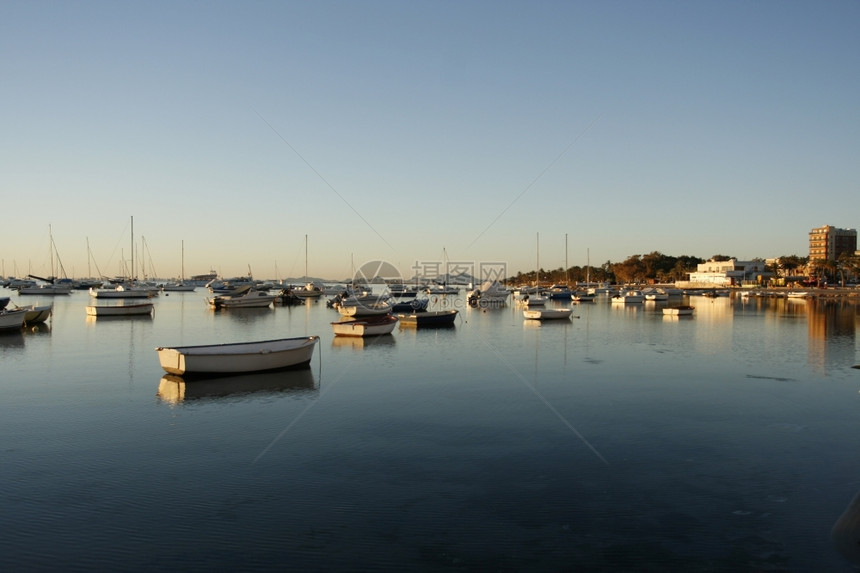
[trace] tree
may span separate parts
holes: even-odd
[[[711,260],[715,262],[724,262],[734,259],[736,258],[732,256],[720,255],[719,254],[711,257]]]

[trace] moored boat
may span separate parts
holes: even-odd
[[[446,326],[453,325],[458,314],[458,310],[444,310],[442,311],[434,311],[406,314],[401,314],[397,315],[400,321],[401,325],[406,326],[427,327]]]
[[[24,324],[27,310],[23,309],[16,309],[14,310],[6,310],[0,311],[0,330],[9,330],[20,329]]]
[[[235,296],[226,295],[211,297],[206,299],[208,305],[213,309],[230,308],[262,308],[269,307],[279,295],[272,295],[263,291],[259,291],[249,290],[243,294]]]
[[[330,323],[335,336],[375,336],[389,334],[393,331],[398,321],[398,317],[391,315],[381,316],[355,320],[344,320]]]
[[[104,317],[109,316],[113,317],[124,316],[135,316],[152,315],[154,307],[153,303],[139,303],[141,304],[117,305],[91,305],[86,307],[86,312],[88,316],[99,317]]]
[[[29,306],[19,307],[27,310],[24,323],[29,326],[43,323],[52,315],[53,305],[41,305],[43,306],[27,305]]]
[[[150,288],[128,287],[123,285],[119,285],[112,289],[104,289],[90,288],[88,293],[95,298],[100,298],[105,299],[109,298],[114,299],[139,298],[152,298],[157,292]]]
[[[692,315],[695,307],[687,305],[676,305],[668,307],[662,309],[662,314],[672,316],[677,316]]]
[[[569,319],[573,310],[569,308],[543,308],[541,309],[527,309],[522,312],[525,319],[540,320],[554,320]]]
[[[392,309],[392,304],[384,299],[367,304],[357,304],[346,306],[339,306],[337,309],[342,316],[353,317],[379,316],[389,314]]]
[[[310,362],[314,348],[319,340],[319,336],[309,336],[261,341],[189,346],[161,347],[156,348],[161,367],[168,373],[184,376],[211,376],[220,374],[258,372],[304,366]]]

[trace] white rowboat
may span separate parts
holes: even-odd
[[[15,310],[3,310],[0,314],[0,329],[4,330],[9,329],[20,329],[24,323],[27,310],[23,309],[19,309]]]
[[[96,317],[115,316],[134,316],[149,315],[153,313],[154,303],[142,303],[140,304],[105,306],[87,306],[86,311],[87,315]]]
[[[319,340],[318,336],[279,339],[263,341],[192,346],[156,347],[161,367],[169,374],[206,376],[267,371],[302,366],[309,363],[315,347]]]
[[[663,315],[676,316],[692,315],[695,307],[686,305],[679,305],[677,306],[667,307],[662,309]]]

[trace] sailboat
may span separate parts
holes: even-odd
[[[190,292],[195,290],[196,286],[192,284],[185,284],[184,279],[184,239],[181,243],[181,275],[179,283],[174,282],[168,283],[162,286],[162,291],[179,292]]]
[[[133,217],[131,217],[131,266],[130,281],[128,285],[120,284],[113,289],[105,289],[89,288],[90,295],[96,298],[108,298],[115,299],[120,298],[124,299],[129,298],[150,298],[157,294],[158,291],[150,288],[136,286],[133,281],[135,280],[134,255],[134,234]]]
[[[540,291],[539,276],[540,267],[539,260],[539,232],[537,235],[537,248],[536,271],[536,277],[535,292],[532,294],[523,294],[521,301],[527,307],[545,306],[547,300],[546,296],[541,295]]]
[[[31,274],[27,275],[31,278],[44,281],[44,284],[38,284],[26,286],[21,286],[18,290],[19,295],[37,294],[40,295],[67,295],[71,293],[72,287],[72,281],[66,278],[62,279],[57,279],[54,267],[54,256],[56,252],[56,247],[54,242],[50,225],[49,226],[50,252],[52,277],[41,277]],[[65,272],[59,259],[59,254],[57,253],[57,262],[65,277]]]
[[[565,267],[566,282],[563,284],[555,284],[550,287],[549,298],[555,300],[570,300],[572,294],[569,287],[568,260],[568,242],[567,244],[568,235],[565,234]]]
[[[319,298],[323,293],[323,289],[319,286],[310,281],[310,278],[308,272],[308,236],[305,234],[305,279],[308,281],[305,286],[296,288],[291,290],[291,294],[300,298]]]

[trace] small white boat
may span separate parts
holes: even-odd
[[[393,308],[391,302],[378,300],[367,304],[357,304],[346,306],[339,306],[337,309],[342,316],[351,317],[356,317],[379,316],[389,314]]]
[[[692,315],[695,307],[687,305],[677,305],[668,307],[662,309],[662,314],[672,316],[677,316]]]
[[[577,302],[593,302],[597,295],[593,293],[589,293],[580,291],[578,291],[571,294],[571,300]]]
[[[305,286],[292,289],[292,294],[297,297],[302,298],[317,298],[323,295],[324,290],[320,285],[308,282]]]
[[[644,296],[641,291],[635,290],[627,290],[629,291],[624,291],[615,296],[611,297],[611,302],[614,303],[626,304],[631,303],[642,303],[644,300]]]
[[[393,331],[398,322],[398,317],[391,315],[386,315],[378,317],[371,317],[366,319],[352,320],[345,320],[330,323],[335,336],[375,336],[389,334]]]
[[[569,319],[573,310],[569,308],[544,308],[542,309],[527,309],[522,312],[525,319],[538,320],[554,320]]]
[[[139,303],[141,304],[117,305],[108,306],[106,305],[91,305],[86,307],[86,312],[88,316],[100,317],[113,316],[133,316],[152,315],[154,307],[153,303]]]
[[[155,294],[152,289],[146,288],[140,288],[128,287],[119,285],[112,289],[102,289],[90,288],[88,293],[95,298],[110,299],[141,298],[152,298]]]
[[[277,297],[266,292],[250,290],[243,294],[235,296],[225,295],[208,298],[206,300],[209,306],[214,309],[229,308],[262,308],[269,307]]]
[[[319,336],[310,336],[262,341],[191,346],[163,347],[156,348],[161,367],[170,374],[193,376],[207,376],[275,370],[307,365],[310,361],[315,347],[319,340]]]
[[[24,324],[27,310],[23,309],[7,310],[0,311],[0,330],[5,330],[20,329]]]
[[[643,292],[645,300],[650,301],[668,301],[669,297],[668,293],[665,292],[658,289],[654,289]]]
[[[32,325],[44,323],[52,314],[53,305],[43,305],[41,306],[29,305],[20,308],[27,310],[25,318],[25,325]]]
[[[535,294],[524,294],[519,301],[523,305],[528,307],[532,307],[545,306],[547,302],[547,297]]]
[[[809,292],[807,291],[790,291],[786,293],[787,298],[805,298],[809,297]]]

